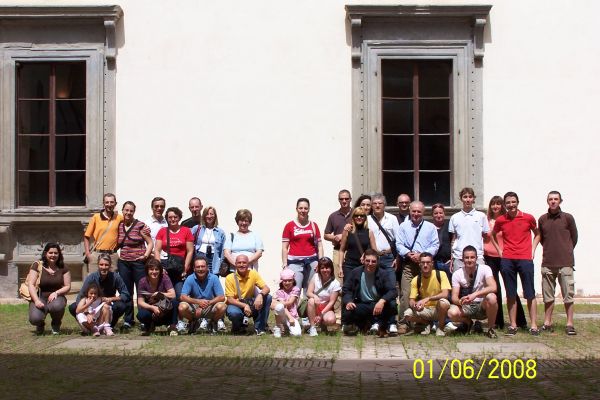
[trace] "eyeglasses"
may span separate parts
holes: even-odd
[[[350,198],[338,198],[339,201],[349,201],[352,199]]]
[[[166,207],[163,205],[155,205],[151,208],[158,209],[163,209]]]
[[[367,217],[364,215],[355,215],[353,218],[357,219],[359,218],[363,219]]]

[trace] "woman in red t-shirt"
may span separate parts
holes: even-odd
[[[304,295],[306,298],[306,292],[309,283],[315,271],[318,259],[322,257],[323,251],[320,232],[317,224],[309,220],[310,201],[306,198],[298,198],[296,207],[297,215],[296,219],[289,222],[285,225],[282,236],[282,268],[289,268],[295,272],[295,286],[304,290]]]
[[[160,261],[164,268],[167,272],[176,292],[176,298],[178,302],[184,279],[188,272],[189,274],[194,248],[193,244],[194,239],[190,229],[179,224],[182,217],[182,211],[176,207],[171,207],[166,210],[166,218],[168,223],[168,227],[160,229],[156,237],[155,250],[155,258]],[[167,259],[161,260],[160,254],[163,249],[169,256]]]

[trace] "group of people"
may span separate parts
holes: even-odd
[[[333,258],[325,257],[318,224],[309,219],[310,201],[301,197],[296,204],[296,217],[285,225],[282,236],[282,263],[279,286],[273,294],[257,270],[264,248],[261,238],[249,229],[253,214],[244,208],[235,214],[238,230],[227,235],[218,223],[215,207],[204,207],[197,196],[189,200],[190,217],[182,222],[182,211],[176,207],[166,208],[165,198],[157,197],[151,200],[152,216],[145,222],[135,219],[136,204],[126,201],[120,214],[116,210],[116,195],[104,194],[102,211],[92,216],[84,234],[87,274],[76,301],[68,307],[85,334],[111,336],[119,319],[123,317],[122,330],[135,326],[133,294],[137,294],[137,316],[143,336],[151,334],[157,326],[165,325],[172,336],[188,333],[226,331],[225,316],[230,320],[232,334],[247,334],[250,317],[257,336],[267,333],[269,312],[275,313],[275,325],[270,329],[275,337],[286,335],[299,336],[305,331],[312,336],[341,320],[343,332],[350,335],[361,331],[393,336],[414,331],[442,336],[460,326],[467,331],[477,329],[479,320],[488,320],[487,337],[497,337],[495,327],[503,329],[502,296],[499,274],[503,277],[509,312],[508,336],[527,324],[517,292],[517,275],[521,278],[530,318],[530,334],[538,334],[535,291],[532,259],[538,243],[544,246],[542,266],[542,289],[546,311],[542,330],[551,330],[556,279],[560,285],[567,312],[567,334],[575,334],[573,323],[573,250],[578,239],[574,218],[560,209],[561,194],[553,191],[548,196],[549,211],[538,220],[518,209],[518,196],[512,192],[491,198],[487,216],[474,208],[475,194],[470,187],[459,192],[463,208],[447,220],[443,204],[432,205],[433,222],[424,221],[425,205],[403,194],[398,197],[398,216],[385,212],[386,200],[382,194],[361,195],[352,208],[350,191],[341,190],[337,196],[341,207],[329,216],[322,238],[333,243]],[[46,314],[51,314],[52,333],[58,334],[66,305],[65,295],[70,291],[71,277],[58,244],[50,243],[45,246],[40,261],[32,264],[27,280],[31,296],[29,319],[39,334],[44,332]]]

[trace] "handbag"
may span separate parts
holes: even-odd
[[[29,291],[29,282],[26,278],[25,282],[21,283],[21,284],[18,291],[19,296],[24,299],[30,301],[32,301],[31,295]],[[37,263],[38,275],[34,286],[36,287],[37,291],[39,291],[39,288],[41,277],[43,265],[41,261],[37,261]]]
[[[232,269],[234,266],[228,261],[226,257],[224,257],[219,268],[219,276],[224,277],[225,277],[231,273],[232,273]],[[234,234],[235,233],[231,232],[231,239],[233,245],[234,238]]]
[[[165,268],[169,273],[179,276],[183,275],[184,269],[185,259],[180,256],[170,254],[170,238],[169,229],[167,226],[166,231],[167,241],[167,245],[165,251],[167,252],[168,256]]]
[[[164,294],[160,292],[153,296],[152,297],[153,293],[143,291],[139,293],[144,296],[148,296],[149,300],[148,299],[148,304],[157,306],[160,310],[162,315],[169,311],[173,310],[173,304],[171,299],[167,298]]]

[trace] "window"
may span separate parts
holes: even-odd
[[[353,177],[353,189],[364,193],[383,192],[392,204],[400,193],[405,193],[429,206],[437,202],[452,206],[457,202],[458,191],[465,186],[473,187],[477,195],[483,196],[483,153],[481,120],[482,106],[481,102],[483,55],[483,32],[491,6],[484,5],[462,6],[403,6],[347,5],[346,10],[350,22],[353,95],[353,171],[357,171]]]
[[[0,222],[5,215],[12,225],[16,221],[29,221],[32,215],[39,219],[43,214],[50,221],[58,221],[65,218],[86,219],[91,211],[102,207],[102,193],[115,190],[115,111],[116,59],[119,42],[117,24],[123,13],[120,6],[64,6],[56,7],[0,6],[0,21],[6,33],[0,41],[0,102],[2,109],[0,116],[0,187]]]
[[[86,156],[86,62],[23,63],[16,63],[17,91],[16,113],[17,129],[17,170],[18,206],[85,206]]]
[[[402,192],[429,205],[438,202],[449,204],[450,198],[451,164],[451,96],[452,63],[447,60],[425,60],[381,59],[381,83],[382,87],[381,108],[382,142],[382,191],[390,200]]]

